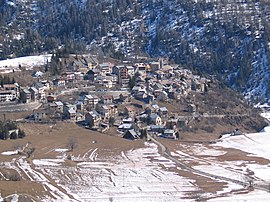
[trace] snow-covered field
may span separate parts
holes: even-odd
[[[8,151],[0,153],[7,159],[12,154],[12,162],[1,162],[0,168],[8,168],[16,170],[25,180],[41,184],[44,190],[44,196],[37,196],[43,201],[137,201],[151,201],[155,202],[168,201],[192,201],[197,200],[226,201],[239,201],[270,200],[270,194],[267,190],[270,180],[270,150],[267,148],[270,143],[270,128],[266,127],[262,132],[235,136],[226,135],[214,144],[201,144],[197,143],[193,144],[176,142],[176,149],[170,148],[172,157],[189,166],[190,170],[183,169],[179,164],[160,154],[157,147],[154,143],[145,142],[144,147],[131,150],[124,152],[117,156],[101,155],[107,149],[93,147],[87,151],[76,156],[72,156],[68,149],[56,147],[51,150],[56,153],[55,157],[40,159],[33,159],[31,162],[24,157],[16,155],[16,151]],[[256,186],[266,187],[266,191],[258,189],[251,190],[246,187],[247,183],[251,183]],[[235,154],[231,149],[236,149],[245,152],[236,158],[229,158]],[[197,182],[199,176],[207,179],[203,185]],[[0,171],[0,177],[4,175]],[[207,176],[202,173],[211,174]],[[235,182],[244,182],[244,184]],[[209,192],[208,188],[213,190]],[[17,195],[12,198],[16,199]],[[203,172],[195,172],[195,170]],[[185,176],[181,175],[185,172]],[[227,180],[223,178],[232,179]]]
[[[0,60],[0,68],[1,72],[6,73],[12,72],[13,70],[16,71],[20,71],[19,66],[24,67],[27,69],[30,69],[34,67],[34,66],[45,65],[46,63],[51,61],[51,56],[49,53],[48,55],[30,56],[21,57],[17,58],[4,60]]]
[[[51,192],[52,198],[61,199],[68,196],[72,199],[82,201],[158,201],[178,201],[182,198],[199,189],[193,185],[194,181],[178,175],[174,172],[171,172],[161,168],[161,164],[166,168],[174,167],[176,165],[169,160],[162,157],[158,154],[157,146],[154,144],[147,144],[145,148],[137,149],[129,151],[114,159],[98,159],[98,149],[90,150],[81,157],[72,157],[73,160],[78,162],[76,166],[72,167],[68,166],[59,166],[59,161],[44,159],[34,160],[35,170],[40,173],[49,175],[57,184],[57,185],[65,190],[67,194],[59,192]],[[45,201],[52,201],[49,196],[42,199]]]
[[[222,138],[222,140],[215,145],[220,146],[228,148],[233,148],[241,150],[245,152],[250,153],[251,156],[256,156],[265,158],[270,160],[270,151],[269,147],[270,143],[270,127],[268,126],[262,132],[242,135],[236,136],[231,136]]]

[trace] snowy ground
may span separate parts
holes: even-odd
[[[38,197],[43,201],[137,201],[151,201],[155,202],[168,201],[192,201],[196,200],[225,201],[254,201],[254,199],[262,200],[260,199],[270,200],[270,193],[266,191],[249,189],[242,185],[216,177],[217,176],[228,178],[243,182],[251,182],[256,185],[270,185],[270,151],[268,146],[270,143],[270,128],[266,127],[261,133],[246,134],[237,136],[224,135],[216,144],[187,144],[176,142],[176,149],[171,150],[171,155],[176,159],[196,170],[206,172],[215,176],[213,178],[208,176],[209,181],[224,184],[212,191],[206,191],[197,183],[196,178],[200,174],[190,170],[190,175],[183,177],[180,173],[184,171],[178,164],[171,160],[160,155],[157,146],[153,143],[145,143],[145,147],[130,150],[126,152],[121,152],[120,156],[109,156],[99,155],[107,149],[101,148],[93,148],[77,156],[69,156],[70,152],[65,148],[54,148],[52,151],[56,153],[55,158],[34,159],[30,161],[23,157],[16,155],[16,151],[8,151],[0,153],[7,158],[11,154],[13,159],[12,162],[1,162],[0,167],[6,167],[16,170],[26,180],[33,182],[37,182],[42,185],[45,191],[43,196]],[[223,156],[235,154],[229,149],[236,149],[245,152],[237,160],[228,159]]]
[[[28,56],[11,59],[4,60],[0,60],[0,70],[7,73],[14,71],[20,71],[19,66],[24,67],[27,69],[30,69],[34,67],[35,66],[43,65],[50,61],[51,59],[51,55],[40,55],[38,56]]]
[[[56,182],[58,186],[63,188],[67,194],[56,192],[51,192],[52,198],[60,199],[64,197],[69,197],[81,201],[168,201],[178,201],[190,193],[199,189],[193,185],[194,181],[188,179],[180,176],[173,172],[166,171],[166,169],[162,169],[160,165],[162,165],[166,168],[174,167],[176,165],[169,160],[162,157],[158,154],[157,146],[153,144],[147,144],[147,147],[130,151],[126,153],[122,152],[121,156],[115,159],[98,159],[98,149],[90,150],[81,157],[72,157],[74,161],[78,162],[77,166],[71,167],[59,166],[59,162],[52,161],[47,159],[40,159],[33,162],[35,165],[35,170],[42,174],[46,173]],[[43,201],[51,201],[49,197]],[[45,183],[44,186],[49,185]]]

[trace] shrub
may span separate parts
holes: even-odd
[[[12,132],[10,135],[10,139],[17,139],[18,138],[18,134],[16,132]]]

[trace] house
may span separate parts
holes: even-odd
[[[38,82],[34,84],[33,85],[32,87],[36,88],[38,92],[37,100],[38,99],[42,100],[45,99],[46,94],[45,92],[48,88],[46,85],[40,82]]]
[[[100,72],[100,75],[106,76],[104,75],[110,74],[112,73],[112,69],[113,65],[112,63],[101,63],[103,64],[99,64],[97,68]]]
[[[53,85],[58,86],[65,86],[66,82],[65,80],[61,78],[58,78],[53,80]]]
[[[233,136],[242,135],[243,134],[239,129],[235,129],[232,133],[231,135]]]
[[[151,123],[157,125],[162,125],[162,120],[160,116],[156,114],[151,114],[149,117]]]
[[[118,115],[118,109],[117,105],[109,105],[107,106],[109,110],[109,116],[114,116],[114,117]]]
[[[142,101],[148,97],[148,94],[144,92],[138,92],[134,94],[134,98],[138,100],[141,100]]]
[[[112,104],[114,100],[113,95],[102,95],[101,98],[101,103],[106,104]]]
[[[128,75],[131,77],[133,77],[135,73],[135,70],[133,66],[126,66]]]
[[[84,120],[84,116],[80,113],[78,112],[76,113],[76,117],[75,121],[83,121]]]
[[[127,131],[126,131],[123,137],[124,138],[129,140],[133,140],[141,138],[140,137],[134,129],[132,129]]]
[[[189,104],[187,110],[188,112],[193,113],[197,111],[197,109],[196,105],[192,104]]]
[[[81,72],[74,72],[75,80],[79,80],[79,81],[83,80],[84,76],[85,75]]]
[[[169,116],[168,115],[168,109],[165,107],[161,107],[158,111],[159,116],[164,118],[165,117]]]
[[[17,93],[18,93],[19,87],[20,86],[16,83],[12,84],[3,84],[3,90],[6,91],[13,91]]]
[[[144,78],[146,77],[147,68],[148,68],[146,64],[142,63],[136,63],[135,66],[135,70],[136,68],[135,72]]]
[[[0,91],[0,102],[5,102],[17,100],[15,99],[17,98],[16,94],[15,94],[11,91]]]
[[[75,119],[76,115],[76,110],[77,110],[75,105],[69,104],[70,103],[65,103],[63,107],[63,113],[65,118],[70,119]]]
[[[151,106],[149,105],[145,107],[145,109],[144,113],[148,115],[149,115],[155,112],[156,110]]]
[[[122,87],[127,87],[129,82],[129,78],[128,69],[126,66],[114,66],[112,70],[112,73],[116,74],[118,77],[118,82],[121,86]]]
[[[119,96],[119,97],[118,101],[124,103],[129,103],[131,100],[130,96],[127,94],[122,94],[122,92]]]
[[[100,70],[98,69],[93,69],[89,70],[86,74],[86,79],[90,80],[91,81],[95,81],[97,76],[101,75],[100,74]]]
[[[132,93],[136,94],[137,93],[142,92],[146,93],[147,91],[145,86],[143,85],[137,85],[132,88]]]
[[[61,76],[61,77],[67,81],[73,81],[75,79],[75,75],[74,72],[64,72],[66,73],[62,73]]]
[[[109,118],[110,114],[109,112],[109,108],[105,105],[102,105],[97,107],[97,112],[105,119]]]
[[[0,88],[0,102],[13,101],[17,99],[19,94],[18,95],[19,90],[18,92],[19,87],[18,84],[4,84],[2,88]]]
[[[164,133],[163,131],[162,137],[172,139],[178,139],[179,137],[179,133],[176,131],[172,129],[166,129],[165,131],[164,129]]]
[[[122,124],[118,126],[118,131],[122,133],[124,133],[129,130],[133,129],[133,123],[122,123]]]
[[[134,107],[132,106],[125,106],[124,111],[124,115],[125,115],[131,118],[134,118],[136,114],[136,111]]]
[[[104,79],[103,82],[103,86],[107,88],[112,88],[114,86],[112,80],[108,79]]]
[[[155,133],[163,133],[165,129],[166,128],[162,125],[151,125],[150,128],[150,132]]]
[[[57,105],[54,103],[49,103],[48,105],[50,112],[54,113],[57,112]]]
[[[39,93],[37,89],[34,87],[30,87],[29,92],[30,90],[31,96],[31,101],[35,102],[38,98],[38,93]]]
[[[157,97],[157,99],[163,102],[166,102],[168,99],[168,95],[165,91],[161,91]]]
[[[85,105],[87,109],[94,109],[98,103],[99,102],[99,98],[95,95],[84,95],[82,99],[84,104]]]
[[[42,121],[46,119],[48,115],[46,110],[44,109],[35,109],[33,112],[33,116],[35,121]]]
[[[165,77],[165,73],[159,70],[155,72],[157,80],[158,79],[159,80],[163,80]]]
[[[95,110],[88,112],[85,116],[85,123],[89,125],[91,129],[92,128],[99,128],[100,123],[101,121],[101,117],[99,113],[96,111]]]
[[[44,74],[44,73],[40,71],[37,71],[33,73],[32,76],[35,77],[39,78],[43,76]]]
[[[84,105],[82,101],[78,101],[75,103],[77,110],[84,111]]]
[[[154,91],[162,91],[163,89],[163,85],[159,83],[155,83],[152,87]]]
[[[98,65],[99,63],[98,59],[96,57],[89,55],[88,55],[84,57],[84,62],[85,60],[84,64],[85,63],[89,69],[92,69]]]
[[[56,101],[55,104],[57,109],[56,110],[57,112],[62,113],[63,113],[64,104],[60,101]]]
[[[77,114],[75,109],[73,108],[69,108],[71,109],[68,109],[66,114],[66,118],[74,121],[76,120],[76,114]]]
[[[179,117],[177,121],[177,127],[181,128],[186,126],[188,122],[188,120],[187,120],[183,117]]]
[[[56,97],[52,95],[48,95],[50,96],[47,96],[47,102],[50,103],[54,103],[52,102],[56,101]]]
[[[126,66],[123,67],[119,69],[118,79],[118,83],[119,83],[121,87],[126,88],[124,87],[128,87],[130,77],[128,73],[128,70]]]
[[[31,101],[31,92],[27,89],[23,89],[21,92],[21,97],[20,97],[22,102],[25,103],[30,103]]]

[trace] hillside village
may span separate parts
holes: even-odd
[[[105,133],[111,133],[112,129],[116,129],[115,133],[132,140],[144,137],[149,133],[157,135],[164,138],[177,139],[182,138],[179,130],[188,127],[188,123],[192,120],[204,115],[198,111],[199,106],[194,94],[206,95],[213,81],[193,74],[190,70],[184,68],[179,65],[169,63],[167,58],[149,59],[151,58],[140,58],[135,62],[122,61],[114,64],[112,61],[99,62],[97,58],[87,55],[74,58],[65,62],[65,71],[59,75],[45,78],[45,73],[41,71],[34,71],[32,76],[34,80],[31,86],[22,86],[17,83],[2,84],[0,92],[0,99],[2,103],[22,103],[29,104],[37,102],[43,104],[38,109],[34,109],[32,115],[27,118],[26,121],[36,122],[41,123],[61,121],[70,121],[75,122],[87,128]],[[177,103],[185,101],[182,110],[176,110],[171,108],[167,103]],[[192,99],[186,99],[189,95]]]

